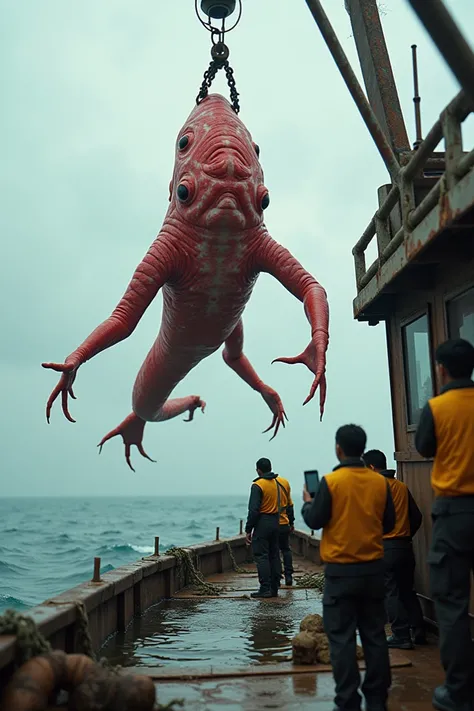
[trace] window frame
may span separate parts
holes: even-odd
[[[446,338],[451,339],[449,318],[449,314],[448,307],[450,303],[461,297],[466,294],[470,291],[474,290],[474,281],[470,281],[465,284],[461,287],[458,286],[454,289],[447,293],[444,298],[444,307],[445,327]]]
[[[408,368],[407,346],[406,339],[406,328],[424,316],[427,316],[428,328],[428,344],[430,372],[432,384],[432,397],[436,395],[437,387],[434,365],[433,350],[432,315],[432,306],[428,303],[422,308],[411,314],[400,322],[400,332],[402,356],[402,363],[404,383],[405,419],[406,427],[406,431],[410,433],[416,431],[418,424],[410,423],[410,402]]]

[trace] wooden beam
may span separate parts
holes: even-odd
[[[348,12],[369,102],[381,126],[395,153],[411,150],[387,47],[381,23],[376,0],[345,0],[345,5]]]

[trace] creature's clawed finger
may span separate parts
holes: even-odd
[[[283,410],[273,415],[272,423],[268,428],[263,431],[263,433],[266,433],[273,429],[274,430],[273,436],[268,440],[271,441],[276,437],[281,424],[285,428],[284,416],[288,419],[284,410]]]
[[[142,445],[143,444],[137,444],[137,447],[140,454],[145,458],[154,463],[156,463],[156,460],[153,460],[145,451]]]
[[[320,387],[320,421],[322,421],[324,412],[324,408],[325,404],[327,388],[326,376],[324,373],[321,378]]]
[[[46,416],[48,424],[50,423],[50,416],[52,407],[59,394],[61,391],[61,386],[59,383],[54,389],[51,394],[47,402],[46,411]]]
[[[77,399],[74,393],[72,386],[71,386],[68,391],[68,392],[72,399]]]
[[[120,433],[120,427],[117,427],[104,436],[100,442],[97,446],[99,447],[99,454],[101,453],[103,445],[109,440]]]
[[[278,362],[289,364],[298,364],[303,362],[302,359],[301,355],[297,355],[299,356],[291,357],[283,357],[277,358],[272,361],[272,364]]]
[[[68,408],[68,390],[62,390],[62,409],[65,416],[70,422],[75,423],[75,421],[70,414]]]
[[[131,446],[130,444],[126,444],[125,447],[125,455],[127,463],[130,468],[134,473],[135,471],[135,470],[132,465],[130,460]]]
[[[50,363],[42,363],[42,367],[46,369],[51,369],[57,372],[65,373],[70,372],[74,369],[74,365],[70,363],[69,364],[63,363],[62,364],[58,363],[48,362]]]

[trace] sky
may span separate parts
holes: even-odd
[[[334,435],[338,426],[352,421],[366,428],[369,448],[382,448],[393,466],[393,438],[384,324],[373,327],[353,320],[352,301],[356,294],[352,249],[377,209],[377,187],[389,181],[385,168],[304,0],[245,0],[241,24],[227,37],[244,120],[258,146],[272,203],[264,215],[268,230],[326,287],[330,308],[330,343],[327,358],[328,395],[325,416],[320,424],[317,398],[303,408],[313,377],[304,367],[270,363],[275,357],[300,353],[309,342],[310,330],[301,304],[268,275],[261,275],[244,315],[245,352],[264,381],[280,392],[290,422],[270,444],[263,432],[272,416],[262,399],[224,365],[219,351],[200,365],[176,388],[175,395],[199,394],[207,403],[207,411],[186,425],[181,419],[145,426],[144,447],[158,463],[154,465],[133,452],[136,474],[126,467],[121,439],[110,440],[99,457],[96,443],[131,411],[131,390],[139,368],[160,328],[161,296],[154,300],[131,338],[99,355],[79,370],[71,410],[77,424],[66,422],[57,403],[47,426],[44,406],[58,376],[41,368],[41,361],[63,361],[116,306],[137,266],[160,229],[167,207],[177,133],[192,109],[209,59],[210,37],[194,15],[193,0],[155,0],[66,3],[62,0],[1,0],[0,57],[2,158],[0,163],[2,258],[1,262],[0,421],[2,452],[0,496],[245,494],[248,490],[258,457],[270,457],[277,472],[289,479],[298,502],[305,468],[317,468],[323,474],[335,466]],[[410,139],[414,140],[410,44],[417,43],[424,134],[459,87],[406,0],[388,0],[381,4],[382,19]],[[325,0],[324,6],[359,79],[361,75],[344,0]],[[447,4],[472,43],[474,36],[473,0],[450,0]],[[218,76],[212,89],[229,96],[223,76]],[[465,134],[472,147],[473,127],[470,123]]]

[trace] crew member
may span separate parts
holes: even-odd
[[[360,676],[356,655],[356,632],[358,628],[364,652],[366,671],[361,689],[366,701],[366,711],[385,711],[391,677],[388,649],[385,633],[383,535],[389,533],[395,525],[395,514],[390,488],[385,478],[367,468],[361,458],[366,447],[366,434],[361,427],[351,424],[340,427],[336,433],[336,455],[340,465],[322,479],[313,500],[305,487],[302,514],[307,525],[314,530],[323,528],[320,549],[321,559],[325,565],[325,585],[323,599],[323,620],[330,647],[330,653],[336,689],[335,705],[339,711],[352,711],[361,707],[361,698],[359,692]]]
[[[432,509],[433,530],[428,560],[430,567],[431,587],[439,630],[441,660],[446,674],[445,684],[434,689],[433,706],[442,711],[468,711],[474,695],[474,647],[471,637],[468,613],[469,608],[470,576],[474,566],[474,384],[472,377],[474,366],[474,346],[464,339],[444,341],[435,352],[436,368],[441,388],[440,394],[429,400],[422,411],[415,439],[416,448],[422,456],[434,459],[431,475],[431,482],[435,497]]]
[[[294,528],[294,506],[291,497],[291,488],[289,483],[285,478],[278,476],[276,481],[281,488],[281,510],[279,522],[279,548],[283,558],[283,570],[285,581],[285,585],[292,586],[293,582],[293,565],[292,554],[290,546],[290,535]]]
[[[256,464],[257,477],[253,482],[251,489],[248,508],[248,516],[245,529],[247,543],[252,545],[252,549],[257,568],[260,586],[257,592],[251,593],[251,597],[258,598],[268,598],[277,596],[280,583],[281,566],[279,550],[279,522],[281,511],[281,490],[283,483],[277,483],[278,475],[272,472],[272,466],[270,460],[266,458],[260,458]]]
[[[385,598],[388,618],[391,625],[392,634],[387,641],[390,648],[413,649],[413,644],[410,632],[411,627],[414,632],[415,644],[426,644],[426,638],[423,615],[418,597],[414,589],[415,560],[412,542],[412,538],[420,528],[422,521],[422,515],[407,485],[395,478],[395,470],[388,469],[385,454],[379,450],[373,449],[362,455],[366,466],[383,475],[389,483],[394,504],[396,521],[394,529],[384,536],[385,588]]]

